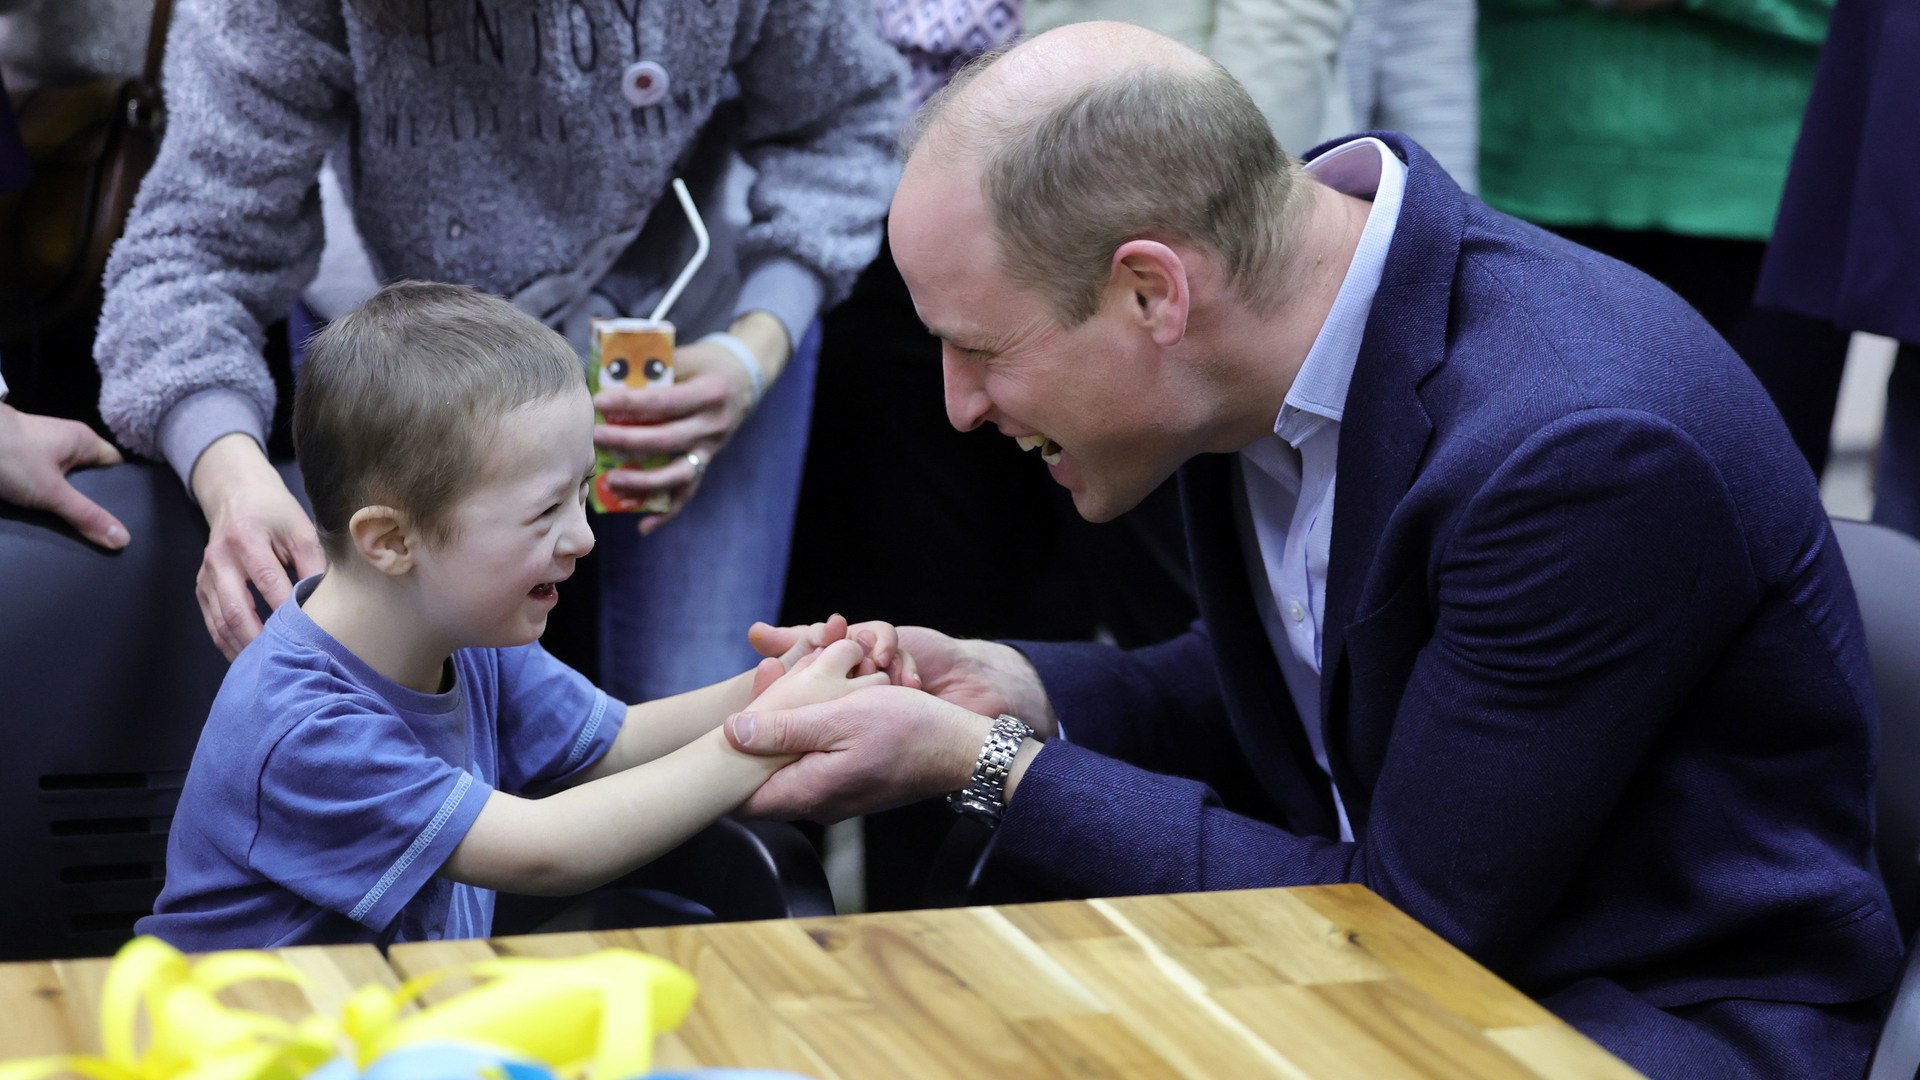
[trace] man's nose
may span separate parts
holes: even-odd
[[[942,358],[945,401],[950,423],[955,429],[962,432],[971,431],[983,422],[990,407],[986,394],[975,377],[970,365],[949,346],[943,346]]]

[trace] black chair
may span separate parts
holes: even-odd
[[[162,883],[167,832],[200,729],[227,666],[204,629],[194,596],[194,579],[204,545],[205,528],[174,475],[155,466],[125,465],[73,474],[74,485],[120,517],[135,539],[122,553],[103,553],[50,516],[0,505],[0,756],[0,862],[9,875],[9,909],[0,922],[0,960],[109,954],[127,939],[134,920],[149,911]],[[725,919],[832,913],[823,873],[809,846],[786,825],[723,822],[643,870],[644,885],[692,898]],[[291,488],[300,491],[298,477],[287,468]]]
[[[1877,822],[1876,853],[1902,930],[1912,941],[1920,918],[1920,541],[1888,528],[1837,518],[1833,523],[1855,587],[1864,622],[1880,717],[1880,749],[1876,804]],[[1869,1080],[1913,1080],[1920,1068],[1920,948],[1910,948],[1908,964],[1886,1020],[1868,1074]]]

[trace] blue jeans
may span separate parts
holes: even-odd
[[[1877,461],[1872,521],[1920,538],[1920,345],[1902,344],[1888,379],[1885,419]]]
[[[815,321],[767,395],[711,465],[695,497],[680,514],[649,537],[639,537],[631,514],[594,517],[600,578],[600,684],[610,694],[627,703],[646,701],[721,681],[753,666],[758,658],[746,641],[751,622],[779,618],[810,423],[821,333]]]

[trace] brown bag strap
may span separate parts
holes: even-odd
[[[150,27],[144,72],[144,80],[149,87],[157,88],[160,84],[167,35],[170,24],[172,0],[155,0]]]

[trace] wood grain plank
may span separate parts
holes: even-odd
[[[0,964],[0,1019],[0,1057],[22,1057],[56,1054],[99,1045],[97,990],[93,1001],[77,999],[69,982],[74,962],[18,962]]]
[[[812,935],[820,948],[869,990],[871,1000],[939,1060],[963,1063],[977,1074],[1042,1078],[1064,1076],[1057,1065],[1027,1042],[990,991],[984,992],[956,969],[961,968],[1005,987],[1007,972],[993,972],[991,963],[967,963],[967,956],[995,948],[1001,941],[992,931],[963,911],[897,913],[853,922],[831,931],[816,929]],[[1025,974],[1043,995],[1046,981],[1030,969],[1015,969]],[[1015,1003],[1020,1013],[1030,1016],[1039,1001],[1027,998]],[[1063,1012],[1076,1007],[1070,1001],[1060,1003]]]
[[[630,948],[660,956],[688,969],[700,985],[695,1005],[682,1027],[656,1039],[656,1067],[687,1068],[703,1064],[749,1066],[790,1070],[827,1080],[840,1076],[783,1022],[744,978],[715,951],[697,926],[637,930],[584,932],[506,937],[492,941],[434,942],[395,946],[389,951],[392,964],[405,977],[463,966],[497,955],[557,959],[582,955],[606,948]],[[436,987],[429,997],[438,1001],[472,983],[458,977]]]
[[[1196,978],[1122,932],[1106,939],[1076,938],[1051,941],[1042,947],[1083,984],[1095,988],[1120,1019],[1181,1076],[1222,1078],[1273,1077],[1303,1078],[1308,1075],[1239,1019],[1220,1006]]]
[[[1342,927],[1349,940],[1385,964],[1399,978],[1426,993],[1479,1028],[1527,1027],[1558,1022],[1551,1014],[1440,937],[1365,888],[1354,884],[1296,890],[1295,896]]]
[[[1153,1049],[1125,1019],[1111,1012],[1092,1014],[1079,1013],[1050,1017],[1037,1017],[1015,1021],[1015,1026],[1026,1040],[1056,1064],[1065,1076],[1095,1080],[1159,1080],[1186,1075]]]
[[[1468,1024],[1426,996],[1396,981],[1383,980],[1298,986],[1246,987],[1220,991],[1216,996],[1222,1005],[1276,1045],[1307,1074],[1316,1077],[1410,1077],[1425,1080],[1538,1080],[1536,1074]]]
[[[102,1050],[99,1022],[101,995],[112,961],[106,957],[64,961],[0,964],[0,1059],[62,1053],[99,1054]],[[349,995],[367,983],[396,987],[396,977],[376,949],[363,945],[282,949],[275,952],[308,980],[305,986],[264,980],[239,984],[222,994],[225,1003],[296,1022],[316,1013],[338,1016]]]
[[[1393,973],[1383,961],[1351,940],[1345,928],[1295,894],[1308,891],[1267,889],[1174,896],[1144,896],[1092,901],[1090,906],[1119,914],[1216,986],[1257,985],[1272,981],[1306,984],[1391,978]],[[1206,949],[1239,949],[1250,951],[1275,977],[1265,980],[1229,952],[1211,958]],[[1207,975],[1201,970],[1216,966],[1221,970]]]

